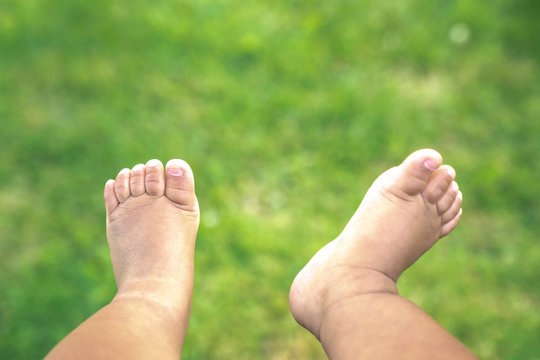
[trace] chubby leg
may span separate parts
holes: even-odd
[[[114,180],[106,182],[104,194],[107,218],[107,235],[118,292],[111,302],[75,329],[48,354],[48,359],[103,359],[118,358],[179,359],[188,323],[192,298],[194,253],[195,240],[199,223],[199,209],[194,190],[193,172],[185,161],[176,159],[168,162],[165,171],[161,162],[157,160],[151,160],[145,165],[139,164],[131,169],[123,169]]]
[[[291,288],[290,305],[292,313],[296,320],[319,339],[331,359],[475,359],[474,355],[456,339],[413,303],[399,296],[396,283],[401,273],[411,265],[440,238],[450,233],[456,226],[460,218],[462,196],[455,181],[455,171],[450,167],[442,164],[442,156],[433,150],[424,149],[413,153],[399,166],[390,169],[381,175],[370,188],[358,209],[342,233],[318,252],[297,276]]]

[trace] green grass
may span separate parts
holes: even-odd
[[[378,3],[366,1],[157,1],[5,0],[0,5],[0,250],[0,357],[8,359],[40,358],[71,329],[111,299],[115,289],[105,237],[102,186],[122,168],[153,158],[183,157],[195,171],[202,218],[196,253],[196,283],[191,323],[184,350],[184,359],[325,359],[317,341],[295,324],[288,312],[287,291],[296,273],[316,250],[339,233],[374,177],[419,147],[436,147],[456,169],[465,200],[463,221],[457,231],[420,260],[400,281],[402,293],[413,299],[484,359],[535,359],[540,355],[540,279],[539,215],[540,93],[538,4],[530,0],[496,0],[487,4],[471,1],[415,1]]]

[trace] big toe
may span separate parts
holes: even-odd
[[[423,149],[415,152],[408,156],[398,168],[400,170],[398,175],[394,180],[398,189],[409,195],[414,195],[418,194],[424,190],[433,172],[441,166],[442,162],[442,156],[437,151],[430,149]]]
[[[198,205],[194,190],[194,178],[192,170],[188,163],[183,160],[177,159],[171,159],[166,165],[165,195],[182,209],[189,211],[198,212]]]

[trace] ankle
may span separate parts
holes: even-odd
[[[350,303],[356,301],[356,299],[375,294],[399,296],[396,284],[389,276],[382,272],[373,269],[361,267],[339,266],[332,269],[332,276],[326,279],[326,285],[321,295],[320,307],[316,313],[316,317],[315,321],[311,322],[312,326],[305,326],[317,339],[321,340],[321,334],[326,323],[334,323],[330,319],[335,316],[336,312],[340,312],[347,309]]]
[[[389,250],[387,244],[381,244],[380,238],[369,235],[374,232],[374,228],[353,232],[344,231],[337,239],[344,245],[339,246],[335,256],[338,263],[346,264],[350,269],[353,276],[360,276],[369,279],[372,277],[367,274],[373,275],[375,282],[387,283],[385,280],[390,280],[395,284],[401,275],[408,266],[405,259],[405,256],[394,249]],[[350,259],[350,252],[355,254],[354,259]]]
[[[329,308],[347,299],[367,294],[383,293],[387,294],[398,295],[398,290],[395,281],[387,274],[378,270],[359,266],[357,267],[342,266],[339,270],[335,272],[334,282],[329,287],[324,300],[323,305],[325,309]]]
[[[191,304],[190,301],[171,300],[159,293],[149,293],[132,291],[128,292],[117,293],[109,305],[116,307],[120,307],[124,309],[131,309],[140,313],[150,322],[157,322],[167,326],[169,329],[185,330],[189,316]]]
[[[174,343],[181,347],[188,327],[189,317],[189,306],[183,309],[164,301],[156,296],[145,295],[133,293],[117,294],[111,302],[106,307],[123,326],[128,326],[132,333],[149,332],[163,340],[168,340],[167,342]]]
[[[395,324],[390,323],[386,328],[378,328],[376,319],[393,313],[395,309],[383,305],[390,303],[400,303],[406,300],[396,293],[382,291],[384,292],[373,292],[359,293],[348,298],[342,299],[325,310],[317,336],[330,359],[337,358],[345,359],[356,358],[373,358],[369,356],[362,355],[358,352],[360,348],[356,347],[353,353],[347,353],[343,355],[343,344],[364,343],[363,347],[379,343],[385,338]],[[366,343],[364,339],[371,337],[371,340]]]
[[[174,319],[179,315],[182,316],[186,309],[189,311],[191,303],[192,284],[187,285],[188,287],[175,279],[148,278],[125,281],[119,288],[117,293],[112,301],[113,302],[122,300],[143,301],[157,308],[164,312],[169,312]]]

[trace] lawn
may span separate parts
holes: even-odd
[[[104,229],[103,184],[120,170],[148,160],[181,157],[189,162],[194,170],[202,217],[197,243],[195,289],[190,327],[184,348],[183,359],[326,359],[316,340],[294,322],[288,311],[287,294],[292,279],[316,250],[339,234],[359,203],[367,187],[380,172],[400,162],[411,151],[424,147],[436,148],[456,170],[464,199],[462,222],[455,232],[443,240],[400,279],[400,291],[427,311],[483,359],[538,359],[540,355],[540,248],[537,235],[540,231],[540,80],[539,3],[532,0],[456,1],[271,1],[9,0],[0,2],[0,240],[0,359],[41,358],[68,332],[111,299],[115,289]]]

